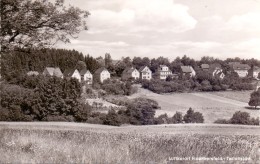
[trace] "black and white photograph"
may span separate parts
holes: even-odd
[[[260,0],[0,0],[0,152],[0,164],[63,164],[67,163],[84,164],[251,164],[260,163]]]

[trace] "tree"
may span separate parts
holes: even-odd
[[[78,61],[75,68],[79,71],[80,71],[84,69],[86,69],[86,63],[83,61]]]
[[[204,121],[203,115],[199,112],[193,112],[195,111],[191,108],[189,108],[189,109],[185,115],[184,115],[183,119],[185,122],[186,123],[203,123]]]
[[[1,12],[1,33],[0,40],[2,47],[1,51],[7,51],[16,47],[20,48],[43,47],[55,44],[58,40],[69,44],[70,41],[68,36],[75,38],[78,33],[83,30],[87,30],[85,19],[90,13],[75,7],[65,7],[63,0],[57,0],[53,3],[47,1],[37,0],[1,0],[0,4]]]
[[[243,124],[247,125],[245,124],[250,124],[250,117],[249,113],[245,112],[237,111],[239,112],[235,112],[230,120],[231,124]]]
[[[250,100],[248,104],[251,106],[254,106],[256,110],[257,106],[260,106],[260,89],[257,90],[259,91],[255,91],[252,93],[251,94]]]

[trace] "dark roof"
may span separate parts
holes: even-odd
[[[143,71],[146,67],[150,70],[151,69],[147,66],[142,66],[139,70],[139,72],[143,72]]]
[[[190,66],[181,66],[181,69],[183,73],[191,73],[192,71],[192,67]]]
[[[72,75],[75,71],[75,69],[66,69],[64,72],[64,76],[71,77],[69,76],[73,76]]]
[[[209,67],[209,64],[202,64],[201,67],[203,69],[209,69],[210,65]]]
[[[235,64],[233,64],[232,67],[234,70],[249,70],[251,67],[249,65],[245,64],[242,64],[238,63],[240,64],[237,63]]]
[[[131,73],[136,70],[136,69],[132,67],[130,67],[126,68],[123,72],[124,73]]]
[[[90,71],[85,68],[80,71],[80,75],[85,75],[86,73],[90,73]]]
[[[95,71],[95,74],[99,74],[103,71],[105,70],[108,71],[105,67],[102,67],[98,69]]]
[[[216,69],[221,69],[221,65],[218,63],[214,63],[210,65],[209,70],[212,74]]]
[[[47,72],[50,76],[62,77],[63,75],[59,67],[54,67],[56,68],[52,67],[46,67],[45,70],[46,68]]]

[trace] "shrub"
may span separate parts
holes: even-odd
[[[159,116],[156,118],[155,119],[154,123],[157,124],[168,124],[170,121],[168,116],[165,112],[165,114],[163,114]]]
[[[252,93],[251,94],[250,100],[248,104],[251,106],[254,106],[256,110],[257,106],[260,106],[260,89],[257,90],[259,91],[255,91]]]
[[[185,115],[184,115],[183,119],[185,123],[203,123],[204,121],[203,115],[202,114],[198,112],[194,112],[191,107],[190,109],[189,107],[189,109]]]
[[[245,112],[238,111],[233,114],[232,118],[228,120],[224,119],[219,119],[214,122],[214,123],[221,124],[235,124],[252,125],[259,125],[259,118],[250,118],[250,117],[249,113]]]
[[[103,124],[107,125],[120,126],[121,124],[119,116],[115,111],[116,110],[111,109],[113,110],[109,110],[109,111],[105,118],[103,122]]]
[[[181,112],[177,112],[173,115],[172,119],[172,123],[176,124],[181,123],[182,123],[183,119],[182,113]]]
[[[249,113],[245,112],[237,111],[239,112],[235,112],[230,120],[231,124],[243,124],[247,125],[245,124],[250,124],[250,117]]]

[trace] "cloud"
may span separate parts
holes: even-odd
[[[124,1],[124,3],[121,3],[121,7],[119,11],[103,8],[97,8],[90,11],[91,15],[89,18],[89,33],[102,32],[119,32],[136,33],[153,31],[154,32],[182,32],[193,29],[196,25],[197,21],[193,17],[189,15],[188,10],[189,8],[183,5],[176,4],[171,0],[133,0],[129,1]],[[110,3],[110,1],[106,1],[104,3],[104,7],[106,3]]]
[[[258,32],[256,33],[260,34],[260,30],[259,32],[260,26],[260,12],[251,12],[241,15],[236,15],[234,16],[228,21],[227,26],[229,29],[237,31],[254,32]]]

